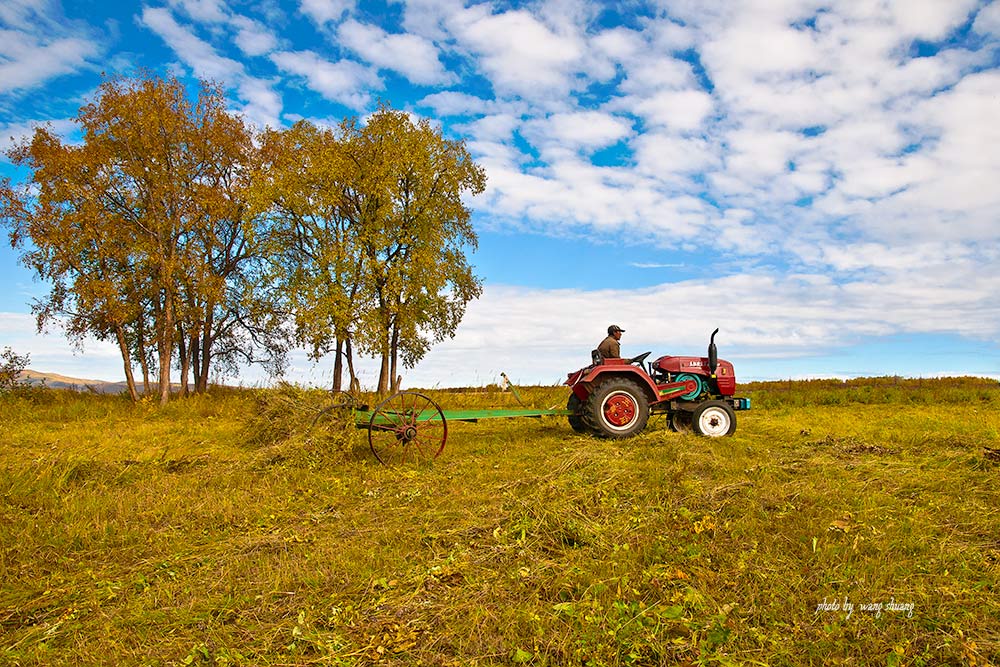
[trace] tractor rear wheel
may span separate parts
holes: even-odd
[[[585,433],[590,431],[585,423],[581,413],[582,412],[583,402],[573,393],[571,393],[567,405],[567,410],[572,413],[568,416],[569,423],[574,432],[581,433]]]
[[[644,391],[637,383],[625,378],[613,378],[597,385],[584,402],[583,419],[585,424],[600,436],[608,438],[625,438],[640,432],[646,425],[649,415],[648,399]]]
[[[697,407],[692,415],[693,427],[697,434],[709,437],[720,437],[732,435],[736,429],[736,417],[733,408],[724,401],[713,400],[704,402]]]

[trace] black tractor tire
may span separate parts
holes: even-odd
[[[695,410],[692,417],[694,431],[699,435],[710,437],[718,437],[731,436],[736,430],[736,415],[732,407],[724,401],[712,400],[700,404]]]
[[[599,436],[616,439],[630,437],[643,430],[649,418],[648,397],[640,385],[627,378],[616,377],[601,382],[594,387],[584,403],[583,418],[585,424]]]
[[[581,433],[587,433],[589,430],[582,416],[583,403],[575,394],[571,393],[567,405],[567,410],[572,413],[568,416],[569,423],[574,432]]]
[[[692,413],[687,411],[679,410],[671,413],[669,423],[670,429],[675,432],[683,434],[689,434],[693,432],[693,428]]]

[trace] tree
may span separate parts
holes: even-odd
[[[254,138],[242,120],[226,112],[221,92],[215,95],[202,96],[196,110],[195,140],[188,147],[195,168],[193,180],[188,185],[196,217],[182,247],[183,269],[180,275],[181,311],[178,324],[179,363],[184,391],[190,369],[194,377],[196,391],[206,391],[213,360],[232,370],[241,362],[262,362],[276,370],[282,367],[287,347],[281,326],[276,324],[266,294],[271,290],[263,270],[261,221],[252,206],[253,179],[259,154],[254,145]]]
[[[348,175],[343,205],[345,215],[358,229],[358,239],[363,257],[364,280],[371,304],[363,313],[359,339],[363,349],[381,358],[378,392],[397,391],[398,363],[411,367],[422,358],[432,344],[453,336],[469,301],[481,295],[481,284],[466,259],[465,250],[476,247],[477,239],[469,210],[461,199],[465,193],[480,194],[485,188],[485,171],[473,162],[462,142],[447,139],[425,119],[414,123],[408,114],[381,106],[362,128],[353,123],[344,124],[344,141],[353,169]]]
[[[8,152],[15,164],[32,169],[31,183],[16,191],[7,181],[0,190],[0,215],[11,229],[11,244],[25,248],[21,260],[54,286],[47,298],[35,305],[42,324],[56,315],[68,315],[70,335],[78,340],[88,333],[118,341],[131,394],[136,397],[131,362],[140,361],[147,384],[150,366],[158,373],[158,393],[163,404],[170,398],[172,360],[176,352],[184,386],[193,366],[197,391],[206,389],[215,347],[222,342],[230,361],[245,349],[233,342],[271,330],[264,314],[248,307],[259,284],[257,236],[246,198],[254,156],[252,136],[242,121],[227,112],[221,88],[202,83],[194,105],[179,80],[148,77],[139,79],[110,79],[102,83],[96,100],[81,109],[77,119],[85,138],[81,146],[65,145],[44,129]],[[279,360],[283,349],[279,339],[263,335],[260,339]]]
[[[318,128],[307,121],[300,121],[287,130],[266,132],[262,144],[261,176],[258,194],[259,206],[270,211],[270,235],[267,254],[272,260],[272,278],[282,296],[283,309],[294,323],[294,337],[297,343],[306,347],[311,358],[317,359],[331,351],[335,352],[333,390],[342,389],[343,362],[346,358],[351,383],[355,381],[351,345],[352,330],[363,308],[362,261],[357,242],[358,225],[343,215],[345,156],[341,144],[332,130]]]
[[[454,334],[468,301],[479,296],[482,287],[465,258],[465,250],[477,244],[469,213],[462,200],[463,193],[479,193],[485,188],[485,172],[473,163],[462,143],[447,140],[426,121],[414,123],[407,114],[381,106],[363,126],[355,119],[347,119],[336,129],[321,129],[303,121],[287,130],[265,134],[258,206],[269,209],[273,274],[295,328],[296,342],[307,346],[313,359],[335,351],[333,388],[341,389],[344,359],[353,382],[353,346],[380,359],[379,393],[396,389],[399,365],[413,366],[434,343]]]
[[[121,220],[115,213],[100,206],[99,197],[108,184],[101,170],[94,167],[103,159],[97,145],[67,146],[44,128],[35,131],[31,142],[17,146],[8,153],[16,164],[34,168],[37,193],[27,184],[16,191],[7,181],[0,188],[0,210],[11,229],[11,246],[25,248],[20,260],[42,279],[51,282],[52,288],[47,298],[33,304],[40,331],[59,315],[67,315],[66,331],[71,340],[78,342],[90,332],[101,340],[114,337],[122,354],[128,389],[134,400],[138,398],[130,361],[129,338],[145,333],[136,329],[136,308],[144,299],[140,292],[145,286],[141,278],[145,271],[132,263],[137,259],[131,255],[126,240],[116,232]]]
[[[7,391],[17,386],[20,381],[20,375],[27,367],[30,362],[30,355],[19,355],[7,345],[0,354],[0,393]]]

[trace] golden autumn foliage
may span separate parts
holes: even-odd
[[[485,187],[485,172],[472,161],[462,142],[447,140],[425,120],[414,123],[407,114],[382,107],[362,125],[350,118],[334,130],[300,122],[287,131],[264,134],[260,206],[272,210],[272,254],[277,260],[275,275],[294,321],[297,342],[306,345],[314,357],[335,350],[334,389],[341,388],[341,358],[346,358],[353,381],[352,344],[381,360],[378,391],[395,390],[400,360],[410,367],[435,343],[454,333],[468,302],[481,294],[481,285],[465,258],[465,249],[477,244],[468,209],[461,200],[463,193],[479,194]]]
[[[221,88],[204,83],[193,100],[177,78],[107,79],[76,119],[83,142],[67,143],[43,127],[7,153],[13,162],[32,174],[24,184],[0,183],[0,216],[24,264],[52,286],[47,296],[33,305],[41,328],[58,318],[76,342],[89,335],[118,344],[130,395],[137,401],[140,390],[132,368],[140,367],[144,391],[151,392],[153,375],[162,404],[170,398],[172,367],[179,369],[182,394],[193,376],[195,391],[204,392],[214,369],[234,370],[241,362],[262,362],[279,374],[290,343],[305,345],[314,358],[336,351],[335,385],[339,387],[344,357],[353,380],[353,345],[381,359],[380,391],[387,390],[398,375],[398,362],[412,366],[433,343],[453,334],[468,302],[482,291],[464,255],[477,241],[462,194],[483,192],[486,177],[459,142],[447,140],[426,121],[414,123],[407,114],[382,107],[363,125],[350,118],[333,130],[304,123],[259,134],[228,110]]]

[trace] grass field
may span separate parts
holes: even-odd
[[[0,664],[11,665],[494,665],[1000,665],[1000,390],[996,382],[974,379],[753,384],[740,388],[755,401],[733,438],[711,439],[673,433],[656,420],[636,439],[611,442],[575,435],[561,417],[450,424],[447,448],[434,464],[385,469],[372,460],[363,431],[335,426],[307,429],[322,395],[295,389],[217,393],[156,407],[113,398],[34,389],[0,397]],[[433,393],[445,408],[515,406],[509,393]],[[566,388],[534,388],[521,392],[536,407],[565,406]]]

